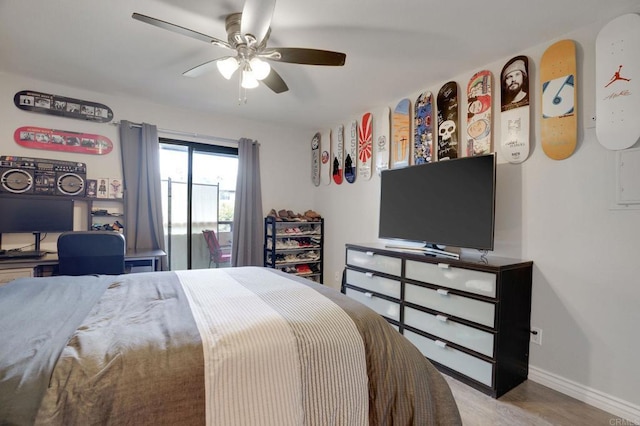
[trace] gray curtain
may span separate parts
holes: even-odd
[[[135,125],[125,120],[120,121],[120,135],[122,159],[124,196],[125,200],[125,236],[128,249],[158,249],[165,250],[165,242],[162,217],[162,200],[159,155],[159,143],[156,126],[147,124]],[[162,271],[167,269],[166,257],[162,257]]]
[[[263,217],[259,157],[259,142],[243,138],[238,141],[238,173],[235,200],[233,231],[232,266],[263,266]]]

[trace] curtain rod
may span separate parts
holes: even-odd
[[[237,140],[226,138],[208,135],[201,134],[197,133],[157,128],[158,132],[179,136],[185,136],[194,137],[207,140],[222,142],[226,143],[237,144],[238,142]],[[143,125],[140,123],[135,123],[131,122],[130,125],[134,127],[140,127]],[[114,121],[109,124],[116,125],[120,125],[120,122]]]

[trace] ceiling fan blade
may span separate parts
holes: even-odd
[[[347,56],[343,53],[316,49],[296,48],[274,48],[262,53],[258,56],[268,59],[281,62],[310,65],[339,66],[344,66]]]
[[[208,61],[197,66],[184,72],[183,76],[195,78],[212,71],[217,68],[217,62],[226,59],[230,57],[227,56]]]
[[[199,40],[230,49],[233,49],[227,42],[189,29],[184,27],[180,26],[158,19],[137,13],[133,13],[132,18],[151,25],[180,34]]]
[[[258,45],[261,43],[268,31],[270,26],[275,6],[275,0],[245,0],[244,8],[242,12],[241,25],[240,25],[242,34],[247,35],[252,35],[255,39]]]
[[[271,69],[269,75],[261,81],[274,92],[278,94],[278,93],[282,93],[288,91],[288,87],[284,81],[278,73],[272,68]]]

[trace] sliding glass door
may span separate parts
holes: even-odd
[[[237,149],[196,143],[161,139],[160,149],[161,174],[163,189],[163,212],[166,249],[171,270],[195,269],[230,266],[229,256],[231,252],[232,240],[232,226],[237,170]],[[218,244],[222,256],[212,259],[211,254]],[[214,238],[208,244],[203,231],[211,231]]]

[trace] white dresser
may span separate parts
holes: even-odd
[[[480,254],[474,259],[451,260],[424,254],[385,248],[382,244],[347,244],[345,278],[342,291],[350,297],[366,305],[387,319],[393,325],[442,371],[494,397],[500,396],[525,380],[528,373],[532,276],[532,262],[501,258],[480,259]]]

